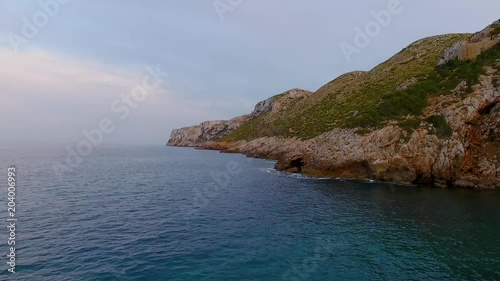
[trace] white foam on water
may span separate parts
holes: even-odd
[[[258,170],[260,170],[264,172],[266,172],[270,174],[275,175],[282,177],[285,177],[299,179],[322,180],[328,180],[332,178],[318,178],[304,175],[296,173],[289,173],[280,171],[273,168],[262,168]]]
[[[322,180],[330,180],[343,181],[341,182],[348,181],[355,181],[370,184],[384,183],[380,181],[378,181],[373,179],[359,180],[344,178],[338,177],[340,178],[330,178],[320,177],[322,178],[316,177],[306,176],[306,175],[295,173],[289,173],[277,170],[273,168],[260,168],[259,170],[270,174],[282,177],[292,178],[299,179]]]

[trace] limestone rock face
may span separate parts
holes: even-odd
[[[500,26],[499,21],[496,21],[485,29],[469,37],[467,41],[460,41],[455,44],[446,51],[442,59],[440,60],[438,65],[444,64],[452,60],[458,59],[459,60],[472,60],[474,59],[483,52],[491,48],[495,45],[500,42],[500,34],[494,34],[495,27]]]
[[[172,146],[178,146],[182,147],[189,146],[194,146],[195,143],[201,143],[200,141],[200,137],[202,134],[201,125],[196,125],[198,126],[194,126],[178,129],[174,129],[171,134],[167,145]]]
[[[167,145],[171,146],[190,147],[198,147],[207,142],[216,140],[227,135],[237,129],[243,124],[250,119],[250,116],[247,115],[238,117],[228,121],[207,121],[195,126],[178,129],[173,130]]]
[[[464,41],[460,41],[456,43],[455,44],[445,51],[445,53],[443,57],[439,62],[438,65],[442,65],[454,59],[459,59],[461,55],[462,51],[462,50],[466,44],[466,42]]]
[[[292,103],[309,96],[313,93],[308,91],[299,89],[293,89],[286,92],[281,95],[269,98],[265,100],[260,102],[256,105],[254,110],[251,114],[251,117],[254,118],[259,116],[267,112],[274,112],[279,111],[283,107],[287,106],[288,103],[292,102]]]
[[[399,86],[397,87],[397,91],[401,91],[405,90],[412,85],[418,82],[419,81],[418,78],[414,77],[410,79],[405,82]]]
[[[254,110],[251,114],[252,117],[256,117],[264,113],[272,110],[275,105],[275,99],[276,98],[272,97],[260,102],[256,105]]]
[[[215,141],[226,136],[240,127],[249,120],[257,117],[265,113],[278,111],[285,108],[291,104],[306,97],[311,95],[312,93],[308,91],[299,89],[292,89],[278,96],[272,97],[260,102],[256,105],[255,109],[250,115],[246,115],[227,121],[208,121],[204,122],[199,125],[173,130],[167,145],[170,146],[199,147],[204,145],[208,142]]]

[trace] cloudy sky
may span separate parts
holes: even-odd
[[[401,0],[397,10],[380,30],[373,29],[375,36],[347,60],[340,47],[342,43],[354,45],[355,27],[363,29],[374,19],[372,11],[387,10],[392,0],[333,1],[329,0],[302,1],[298,0],[196,0],[184,1],[140,0],[46,0],[22,1],[0,0],[0,142],[48,142],[73,143],[82,139],[82,130],[98,129],[100,120],[107,118],[113,120],[116,130],[105,138],[106,143],[165,144],[172,128],[196,124],[207,119],[226,119],[250,112],[256,102],[291,88],[314,90],[341,74],[354,70],[369,70],[417,39],[438,34],[478,31],[500,17],[500,0],[441,0]],[[143,83],[147,67],[167,73],[160,87],[150,90],[144,100],[136,103],[125,119],[111,108]]]

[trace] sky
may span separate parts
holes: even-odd
[[[310,1],[288,0],[196,0],[184,1],[140,0],[47,0],[29,1],[0,0],[0,142],[34,142],[76,143],[85,137],[84,131],[93,132],[99,129],[103,120],[111,120],[114,130],[104,134],[104,143],[165,145],[172,129],[197,124],[203,121],[227,119],[251,112],[257,102],[292,88],[301,88],[314,91],[343,73],[358,70],[369,70],[418,39],[439,34],[473,32],[479,31],[500,17],[500,0],[466,0],[369,0],[347,1],[316,0]],[[359,29],[365,33],[365,42],[354,41]],[[144,79],[156,82],[153,87],[144,87]]]

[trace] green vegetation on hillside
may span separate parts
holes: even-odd
[[[475,61],[451,61],[444,65],[435,67],[446,49],[458,41],[467,38],[468,34],[455,34],[427,38],[414,43],[369,72],[354,72],[343,75],[322,87],[313,95],[276,113],[269,112],[251,120],[227,137],[226,140],[249,140],[261,137],[272,136],[295,137],[306,139],[314,137],[336,128],[360,128],[367,132],[374,128],[379,128],[391,120],[395,120],[404,129],[410,131],[420,126],[422,111],[427,105],[429,95],[447,95],[463,81],[467,83],[462,94],[466,95],[478,81],[480,75],[484,73],[486,65],[493,66],[496,59],[500,58],[500,44],[483,53]],[[434,125],[437,136],[446,137],[450,134],[449,127],[441,118],[436,117],[426,121]]]
[[[398,126],[407,132],[410,133],[420,127],[422,121],[418,118],[411,118],[403,120],[402,121],[398,123]]]
[[[452,128],[449,125],[446,120],[444,116],[440,115],[436,115],[430,117],[426,119],[426,122],[433,125],[434,129],[433,133],[437,135],[438,137],[443,138],[448,138],[452,136],[453,132]]]
[[[350,118],[347,123],[347,127],[378,127],[385,121],[392,119],[396,119],[408,115],[420,115],[427,104],[428,95],[442,95],[447,94],[457,87],[460,83],[465,82],[465,94],[472,92],[472,86],[478,83],[480,75],[485,74],[485,66],[493,66],[496,59],[500,58],[500,43],[494,47],[483,53],[475,61],[466,61],[454,60],[436,68],[425,77],[421,77],[417,83],[400,92],[394,91],[383,96],[380,103],[376,107],[366,110],[363,115],[357,118]]]
[[[492,32],[491,31],[491,36],[494,36],[500,34],[500,24],[496,24],[498,25],[494,25],[493,28],[494,28]]]

